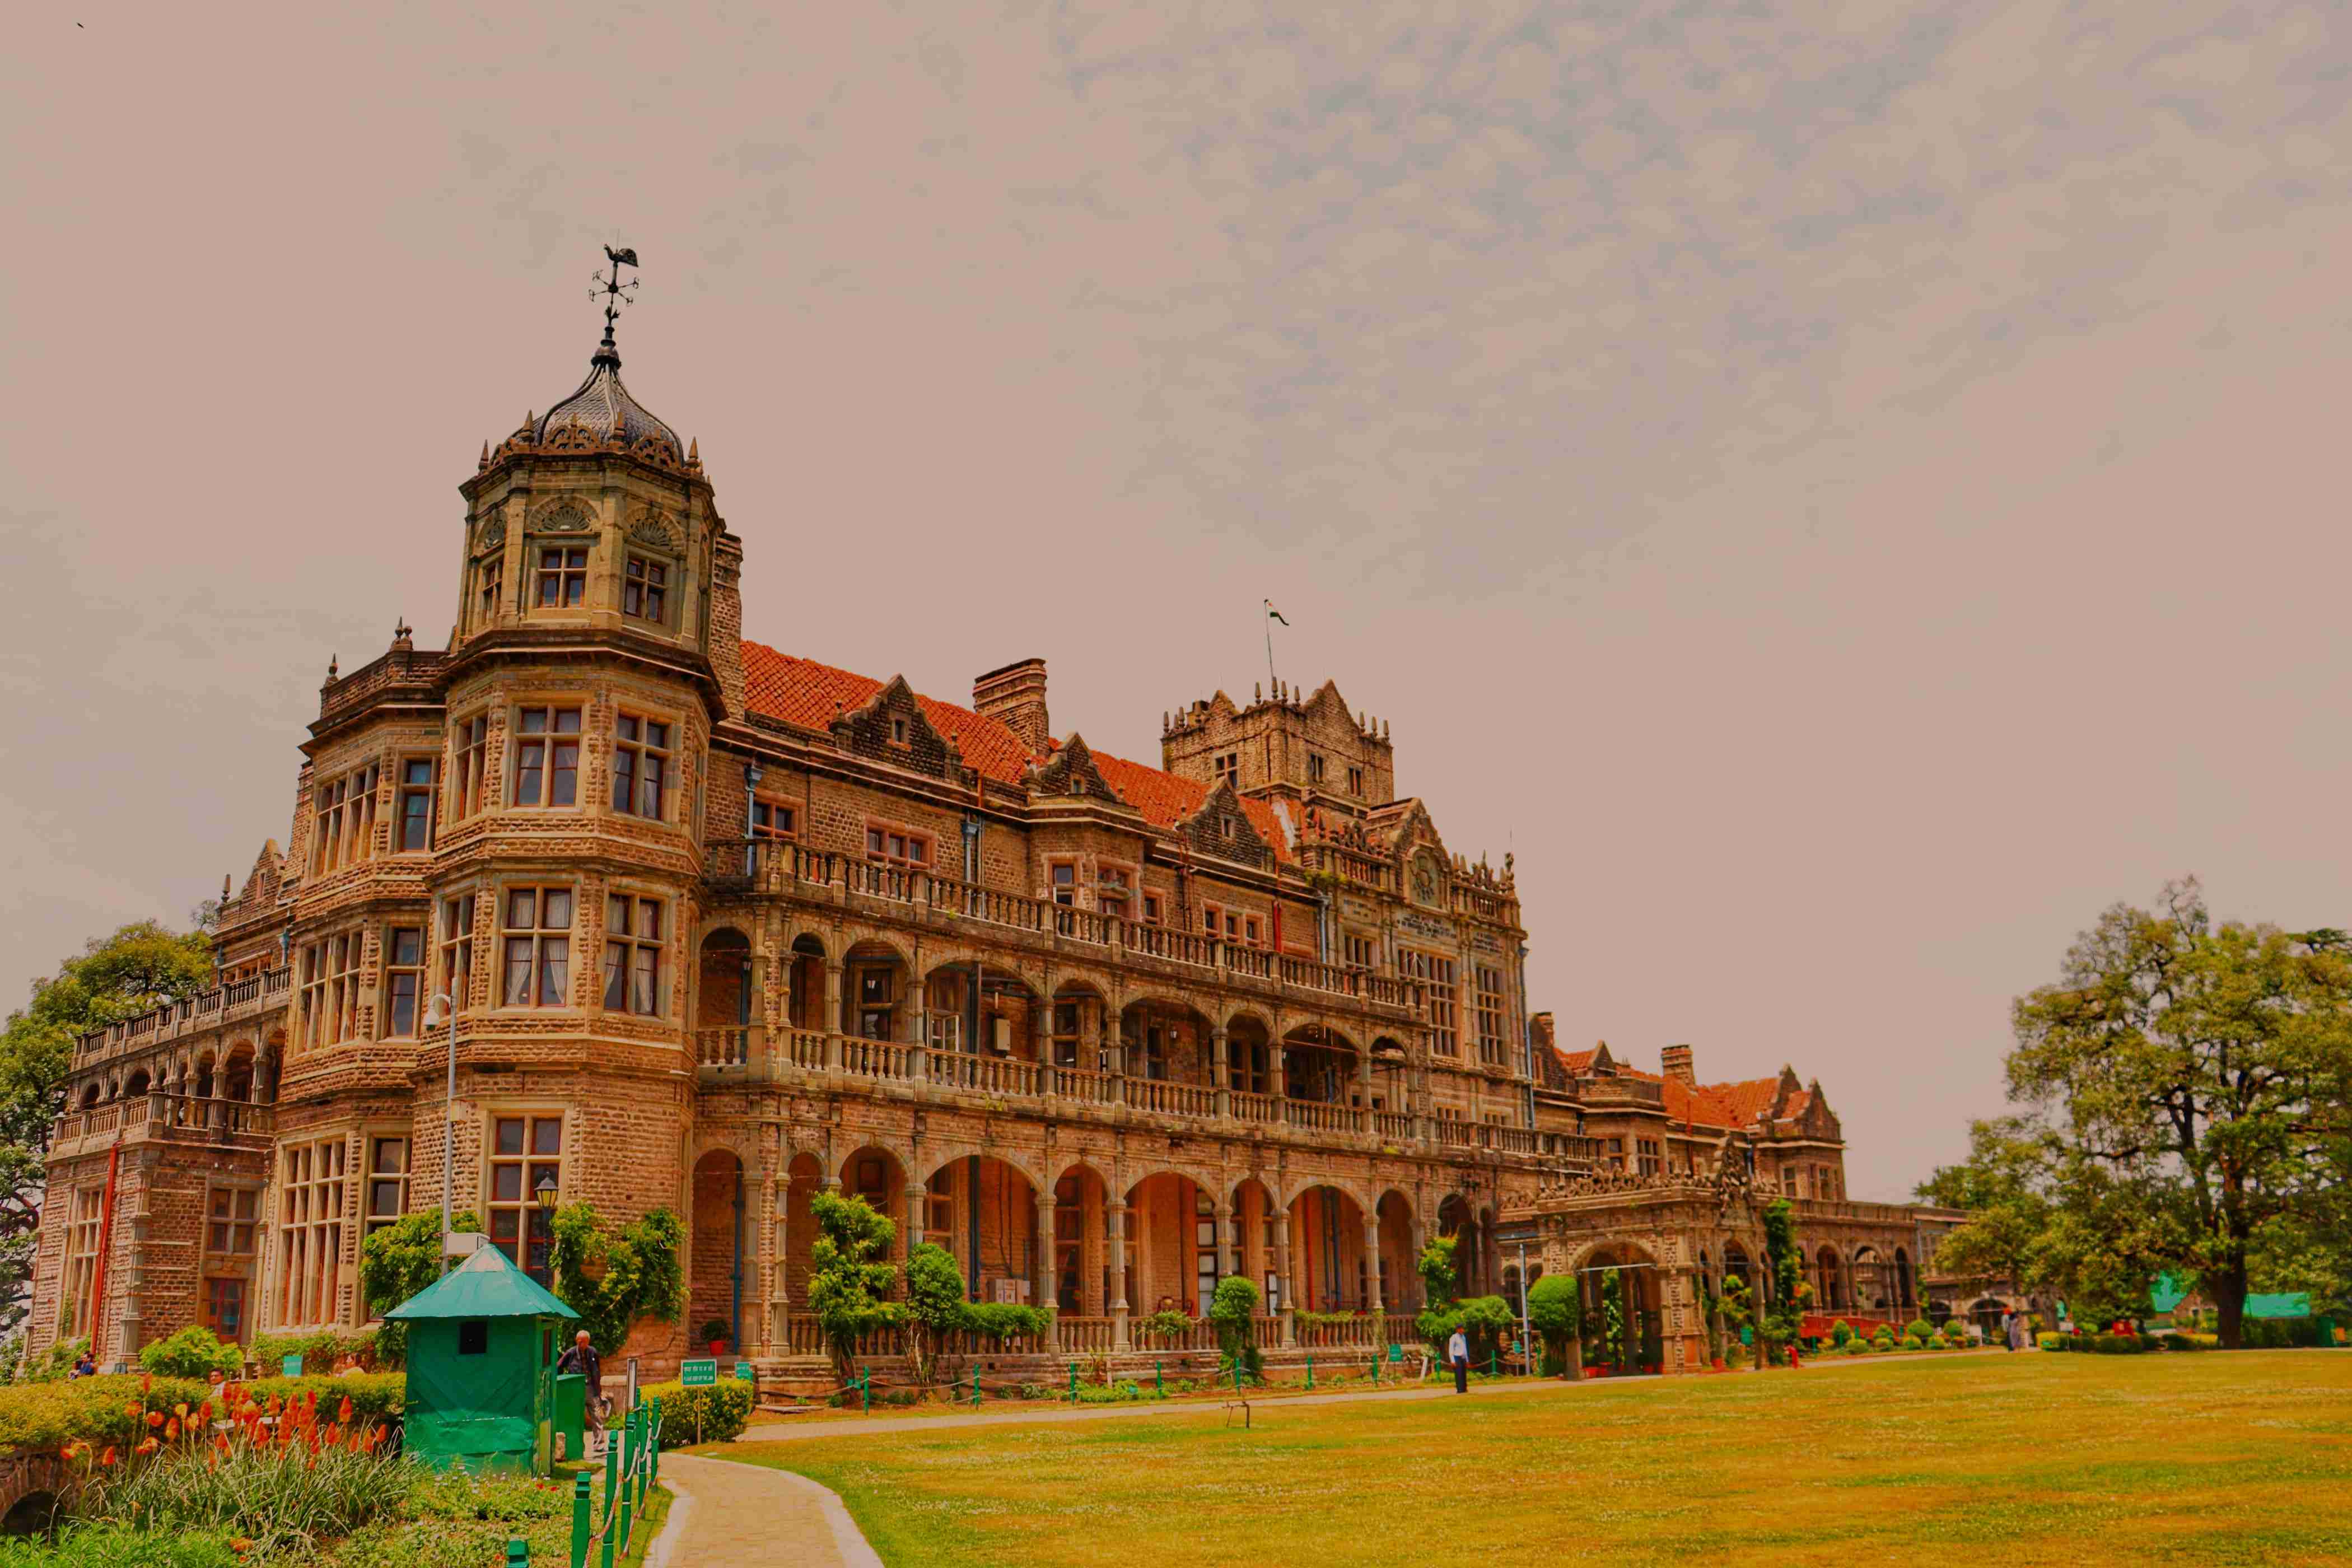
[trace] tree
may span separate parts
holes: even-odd
[[[1260,1298],[1256,1286],[1244,1275],[1230,1275],[1219,1280],[1212,1295],[1209,1314],[1226,1370],[1262,1383],[1262,1353],[1255,1344],[1255,1315]]]
[[[84,1034],[163,1005],[191,997],[212,984],[215,974],[211,942],[201,931],[178,934],[152,921],[123,926],[108,937],[92,940],[51,977],[35,983],[27,1006],[10,1014],[0,1036],[0,1335],[16,1326],[25,1313],[50,1135],[60,1110],[76,1044]]]
[[[906,1309],[915,1383],[927,1386],[934,1381],[939,1356],[945,1336],[966,1325],[965,1281],[950,1253],[935,1244],[926,1243],[915,1247],[906,1267],[907,1292]]]
[[[1580,1372],[1581,1300],[1578,1282],[1574,1275],[1546,1275],[1527,1290],[1527,1320],[1531,1331],[1541,1338],[1545,1348],[1546,1373],[1553,1362],[1559,1363],[1561,1376],[1575,1378]]]
[[[680,1254],[685,1228],[677,1213],[658,1206],[611,1235],[593,1205],[580,1201],[557,1208],[551,1222],[552,1240],[550,1260],[556,1297],[576,1311],[600,1356],[616,1353],[637,1321],[647,1317],[675,1323],[684,1309],[686,1293]]]
[[[2352,1068],[2352,944],[2335,930],[2289,933],[2269,925],[2213,922],[2195,879],[2167,885],[2155,910],[2114,906],[2068,950],[2059,981],[2017,999],[2012,1013],[2017,1044],[2007,1063],[2010,1097],[2047,1115],[2053,1134],[2065,1226],[2053,1241],[2086,1280],[2113,1290],[2145,1263],[2161,1258],[2194,1275],[2219,1309],[2221,1343],[2236,1347],[2260,1239],[2283,1228],[2321,1234],[2342,1224],[2345,1190],[2326,1179],[2347,1127],[2344,1093]]]
[[[366,1237],[361,1247],[359,1288],[372,1315],[379,1315],[415,1296],[442,1277],[440,1215],[437,1211],[416,1211]],[[377,1332],[376,1350],[379,1364],[387,1366],[404,1363],[406,1324],[387,1319]],[[482,1226],[475,1212],[464,1211],[451,1216],[452,1232],[479,1232]]]
[[[845,1380],[854,1374],[857,1340],[878,1328],[895,1326],[904,1321],[904,1308],[883,1299],[898,1278],[898,1268],[876,1258],[886,1254],[896,1236],[896,1226],[858,1194],[845,1196],[820,1191],[813,1199],[812,1211],[817,1228],[808,1289],[809,1306],[834,1352],[837,1368]]]

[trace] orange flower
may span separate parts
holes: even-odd
[[[151,1428],[163,1426],[165,1417],[161,1411],[146,1413],[146,1423]]]
[[[274,1415],[279,1414],[282,1408],[282,1403],[279,1395],[273,1394],[269,1398],[267,1408],[268,1414]]]
[[[101,1465],[110,1467],[119,1462],[117,1450],[114,1446],[110,1445],[103,1452],[100,1461]]]
[[[232,1550],[241,1556],[251,1551],[253,1543],[250,1538],[237,1537],[230,1542]]]
[[[349,1424],[354,1411],[350,1396],[346,1395],[341,1400],[337,1409],[337,1420],[341,1423]]]
[[[208,1456],[207,1468],[209,1471],[217,1471],[220,1462],[220,1453],[216,1451]]]
[[[142,1394],[152,1391],[153,1379],[152,1373],[142,1374],[141,1389]]]
[[[181,1432],[181,1422],[176,1416],[165,1424],[164,1436],[167,1440],[177,1440]]]
[[[230,1451],[231,1445],[228,1437],[225,1433],[215,1436],[215,1447],[219,1452],[224,1453]]]
[[[162,1445],[155,1437],[150,1436],[140,1443],[133,1451],[141,1455],[148,1455],[156,1452]]]
[[[142,1413],[140,1405],[135,1402],[126,1402],[124,1408],[127,1415],[134,1420],[138,1419]]]
[[[173,1405],[173,1414],[184,1420],[189,1414],[189,1406],[184,1401]]]

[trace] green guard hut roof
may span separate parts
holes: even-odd
[[[579,1314],[526,1275],[498,1247],[483,1244],[439,1281],[384,1314],[387,1318],[404,1321],[551,1316],[576,1320]]]

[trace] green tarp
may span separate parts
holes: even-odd
[[[527,1470],[548,1474],[551,1459],[552,1363],[562,1326],[579,1315],[524,1274],[501,1252],[485,1245],[443,1279],[386,1314],[409,1327],[404,1424],[405,1450],[444,1468],[461,1464],[469,1471]]]
[[[2248,1294],[2243,1313],[2248,1318],[2269,1320],[2309,1317],[2313,1310],[2307,1293]],[[2156,1315],[2170,1314],[2190,1293],[2195,1281],[2168,1272],[2159,1275],[2151,1292],[2151,1305]]]

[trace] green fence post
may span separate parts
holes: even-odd
[[[592,1526],[591,1511],[592,1506],[590,1479],[583,1470],[575,1477],[571,1545],[569,1555],[570,1568],[588,1568],[589,1542]]]
[[[862,1368],[860,1372],[861,1413],[870,1413],[870,1368]]]
[[[1240,1394],[1242,1388],[1242,1370],[1240,1357],[1236,1355],[1234,1362],[1234,1384],[1236,1394]]]
[[[658,1479],[662,1447],[660,1439],[664,1418],[662,1402],[658,1396],[652,1401],[652,1429],[647,1454],[647,1484]],[[643,1497],[641,1492],[640,1502],[642,1506]]]
[[[1310,1351],[1307,1357],[1306,1363],[1306,1388],[1310,1392],[1314,1386],[1314,1359]]]
[[[1071,1402],[1076,1404],[1077,1396],[1078,1368],[1076,1363],[1071,1363],[1069,1373],[1069,1397]]]
[[[1156,1357],[1155,1362],[1155,1392],[1164,1396],[1164,1363]]]
[[[530,1561],[530,1552],[528,1542],[521,1538],[510,1538],[507,1542],[505,1561],[509,1568],[527,1568]]]
[[[972,1376],[972,1403],[975,1407],[980,1406],[982,1401],[981,1379],[979,1372],[976,1368]]]
[[[1490,1347],[1490,1363],[1489,1373],[1490,1377],[1498,1375],[1498,1350]]]
[[[617,1429],[608,1429],[604,1446],[604,1532],[600,1559],[601,1568],[614,1568],[616,1553],[616,1531],[614,1528],[617,1479],[626,1461],[625,1446],[627,1426],[625,1414],[617,1424]]]
[[[1372,1383],[1377,1384],[1380,1380],[1380,1371],[1382,1356],[1381,1349],[1376,1346],[1372,1353],[1370,1375]]]

